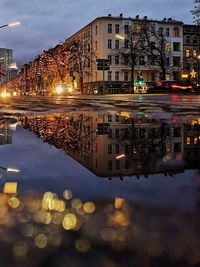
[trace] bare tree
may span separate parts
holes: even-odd
[[[80,39],[69,40],[67,43],[68,57],[68,71],[70,75],[74,80],[74,76],[78,77],[80,89],[83,94],[84,90],[84,75],[90,73],[89,71],[91,67],[93,54],[91,45],[90,38],[84,37],[86,38]]]
[[[138,65],[140,58],[143,54],[142,46],[143,42],[142,35],[138,33],[137,25],[135,25],[127,27],[126,32],[126,36],[125,38],[121,38],[119,35],[119,38],[124,40],[124,45],[119,49],[119,53],[121,60],[121,64],[128,66],[131,70],[131,78],[130,83],[131,91],[134,92],[132,89],[133,89],[134,85],[134,71],[136,66]]]
[[[151,62],[147,62],[151,64],[152,64],[152,60],[154,63],[155,61],[155,65],[159,66],[159,67],[161,71],[161,79],[166,79],[166,71],[169,67],[167,63],[167,58],[170,58],[171,51],[170,44],[167,40],[162,30],[158,30],[156,29],[156,25],[153,23],[148,22],[144,22],[140,24],[140,29],[141,39],[143,39],[143,45],[144,43],[143,50],[147,56],[150,60]]]

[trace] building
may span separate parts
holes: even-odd
[[[12,49],[0,48],[0,62],[1,68],[3,72],[3,74],[1,78],[0,79],[0,84],[6,83],[8,80],[8,74],[10,65],[13,63],[13,51]]]
[[[199,83],[200,81],[200,76],[199,78],[200,72],[200,27],[197,25],[192,25],[184,24],[183,27],[183,50],[184,52],[183,59],[184,64],[183,65],[183,79],[186,79],[191,82],[195,84]]]
[[[165,62],[166,74],[166,79],[181,79],[181,75],[183,66],[183,22],[175,20],[171,18],[161,20],[161,21],[149,19],[146,16],[140,19],[139,16],[132,18],[125,18],[122,13],[117,17],[115,17],[110,14],[105,17],[98,17],[68,39],[66,41],[74,39],[84,40],[86,37],[89,41],[90,45],[91,61],[84,75],[84,80],[85,92],[93,93],[93,91],[102,92],[104,88],[104,93],[109,93],[126,92],[126,89],[129,87],[131,78],[131,69],[128,65],[124,64],[125,60],[124,56],[122,52],[126,46],[126,40],[129,28],[133,25],[138,25],[144,22],[154,25],[156,31],[163,35],[167,44],[165,48],[166,56]],[[141,55],[134,69],[134,80],[136,80],[139,74],[145,81],[150,82],[160,79],[160,67],[153,61],[150,62],[148,56]],[[110,68],[104,71],[98,70],[96,62],[100,59],[108,59],[110,62]],[[130,51],[127,50],[126,56],[130,57]]]

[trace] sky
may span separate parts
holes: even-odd
[[[136,15],[140,15],[140,17],[147,16],[153,19],[161,19],[170,17],[191,24],[193,19],[190,10],[194,8],[193,0],[134,0],[115,0],[111,1],[105,0],[56,0],[20,0],[16,1],[12,0],[0,0],[0,26],[15,21],[20,21],[21,25],[17,27],[6,27],[0,29],[0,47],[13,49],[14,59],[19,66],[35,59],[39,54],[63,41],[97,17],[102,16],[106,16],[110,13],[114,16],[118,16],[122,12],[124,17],[135,17]]]

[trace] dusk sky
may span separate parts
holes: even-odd
[[[0,47],[13,49],[14,53],[14,59],[17,63],[18,66],[34,59],[40,53],[44,50],[55,46],[59,41],[63,41],[71,35],[90,22],[98,16],[105,16],[110,13],[114,16],[118,16],[121,12],[125,17],[135,17],[137,14],[141,16],[147,16],[154,19],[161,19],[171,17],[177,20],[181,20],[187,23],[192,23],[193,18],[190,10],[194,8],[193,0],[153,0],[149,1],[145,0],[116,0],[112,1],[102,0],[98,1],[94,0],[83,0],[79,1],[65,0],[34,0],[30,1],[24,0],[17,1],[9,0],[1,0],[0,5],[1,14],[0,19],[0,26],[15,21],[21,21],[21,26],[14,28],[7,27],[0,29]]]

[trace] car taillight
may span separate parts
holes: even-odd
[[[173,84],[170,86],[174,89],[177,89],[181,87],[179,86],[181,85]]]
[[[162,82],[159,82],[155,85],[159,86],[162,86]]]
[[[193,87],[194,86],[190,85],[186,87],[189,89],[193,89]]]

